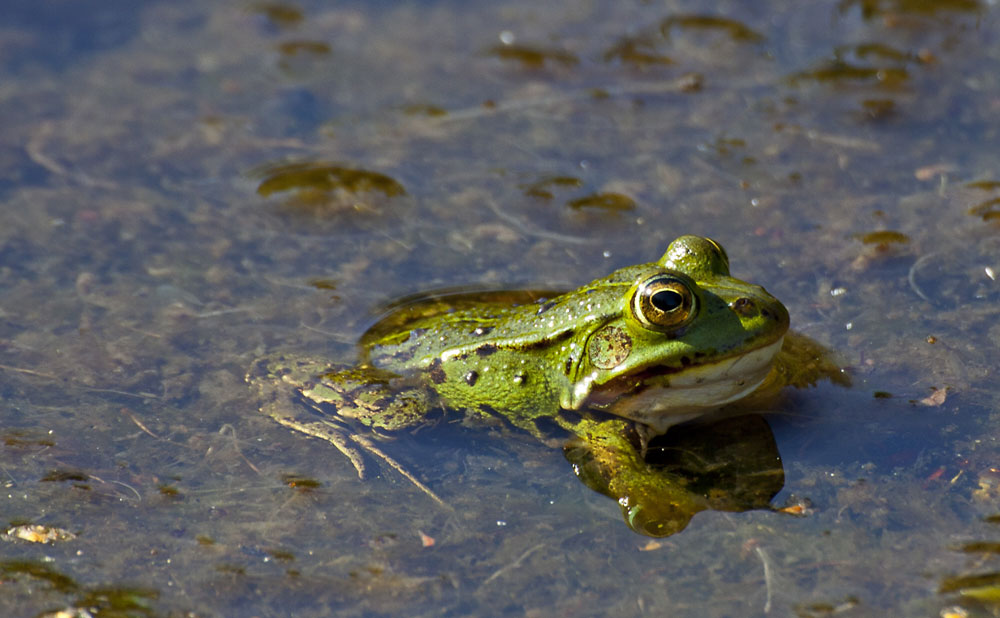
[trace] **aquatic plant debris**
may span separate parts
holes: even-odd
[[[0,533],[0,539],[9,541],[20,540],[35,543],[41,543],[46,544],[72,540],[76,538],[76,534],[61,528],[41,525],[29,524],[12,526],[2,533]]]

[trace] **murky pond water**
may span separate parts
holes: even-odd
[[[1000,611],[1000,187],[1000,9],[991,0],[850,0],[814,2],[337,2],[14,2],[0,25],[0,497],[0,615],[35,616],[71,609],[79,616],[552,615],[994,616]],[[331,445],[288,430],[262,415],[244,376],[256,358],[277,351],[352,363],[358,338],[394,299],[439,288],[573,288],[624,265],[653,261],[680,234],[708,235],[725,245],[735,276],[764,285],[790,309],[793,329],[834,349],[853,383],[792,390],[766,411],[761,449],[777,449],[783,478],[754,509],[709,507],[673,536],[653,539],[630,530],[617,503],[582,484],[560,449],[493,423],[441,423],[378,443],[445,502],[440,504],[374,458],[366,481]],[[731,430],[695,427],[684,448],[705,459]]]

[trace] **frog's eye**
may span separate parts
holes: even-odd
[[[631,302],[632,313],[643,327],[662,332],[673,330],[689,322],[695,312],[695,298],[688,283],[676,276],[665,274],[660,274],[649,278],[638,286]]]
[[[717,251],[721,257],[723,262],[725,266],[727,273],[729,269],[729,261],[728,256],[726,252],[722,246],[716,241],[710,238],[705,238]]]

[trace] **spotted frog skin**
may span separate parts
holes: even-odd
[[[287,427],[328,440],[351,458],[361,475],[363,463],[357,447],[370,451],[377,446],[349,426],[358,423],[376,430],[397,430],[422,423],[430,410],[443,407],[501,419],[537,435],[539,421],[552,421],[577,435],[595,436],[602,417],[630,423],[644,441],[678,424],[745,397],[765,381],[788,328],[789,318],[785,306],[759,286],[731,277],[726,252],[712,239],[685,235],[673,241],[658,261],[623,268],[567,293],[523,304],[486,300],[449,311],[428,312],[402,320],[383,320],[362,337],[360,363],[348,368],[321,361],[277,355],[256,362],[247,379],[260,388],[263,412]]]

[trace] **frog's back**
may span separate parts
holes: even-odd
[[[622,287],[631,284],[631,274],[618,272],[573,292],[528,304],[485,303],[449,313],[414,319],[400,329],[370,341],[366,345],[367,363],[403,375],[420,373],[446,406],[500,413],[514,422],[552,414],[571,387],[571,378],[585,350],[584,335],[619,311]],[[493,410],[493,405],[502,405],[502,410]]]
[[[372,327],[378,336],[366,336],[362,343],[367,362],[389,370],[404,371],[430,366],[436,358],[446,361],[474,355],[484,357],[503,350],[545,355],[562,349],[551,345],[602,323],[619,312],[622,295],[641,270],[649,265],[624,268],[579,289],[566,293],[526,294],[531,303],[485,301],[450,311],[444,309],[399,322],[391,328]]]

